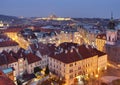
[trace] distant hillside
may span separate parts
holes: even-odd
[[[1,15],[0,16],[0,21],[4,21],[7,22],[19,20],[19,18],[14,16]]]

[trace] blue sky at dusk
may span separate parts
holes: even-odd
[[[36,16],[43,17],[49,16],[50,14],[54,14],[61,17],[88,17],[92,18],[94,17],[109,18],[110,16],[111,10],[113,13],[115,18],[120,18],[120,0],[1,0],[0,5],[0,14],[10,15],[17,16],[21,16],[32,17]]]

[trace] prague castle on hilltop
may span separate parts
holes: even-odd
[[[63,20],[58,18],[54,15],[55,16],[50,16],[50,20],[46,18],[47,22],[49,21],[49,24],[45,24],[45,26],[31,26],[12,28],[14,27],[2,30],[0,37],[0,69],[9,77],[15,82],[15,85],[19,80],[23,85],[30,82],[28,81],[33,80],[29,83],[37,82],[38,83],[42,83],[45,81],[52,79],[54,80],[54,77],[60,81],[61,81],[66,85],[84,85],[83,80],[88,81],[91,83],[91,79],[95,79],[95,84],[96,85],[97,85],[96,82],[103,72],[107,72],[107,70],[108,60],[113,61],[119,64],[120,60],[119,56],[120,54],[120,50],[119,31],[115,26],[116,26],[113,18],[112,16],[108,24],[107,29],[103,29],[102,31],[95,27],[95,28],[90,25],[86,24],[85,25],[81,23],[75,24],[74,20]],[[60,23],[56,25],[56,21]],[[45,21],[42,18],[42,22]],[[32,75],[34,75],[30,78],[28,78]],[[54,22],[55,24],[50,24]],[[26,78],[29,80],[24,80]],[[46,85],[44,84],[39,84],[42,85]],[[33,84],[29,84],[27,85],[31,85]],[[58,85],[62,85],[64,84],[60,84]],[[9,69],[9,72],[5,72],[8,71]],[[49,85],[51,84],[46,84]]]

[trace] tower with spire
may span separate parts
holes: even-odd
[[[108,24],[108,27],[106,32],[107,42],[108,45],[115,45],[115,44],[117,40],[117,30],[115,28],[115,23],[113,17],[113,13],[111,13],[111,18]]]

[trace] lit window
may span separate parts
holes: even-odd
[[[82,67],[78,67],[78,70],[82,69],[80,68]]]
[[[19,61],[22,62],[22,60]]]

